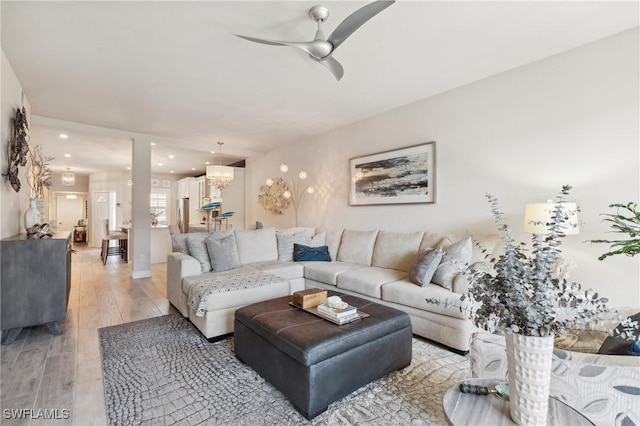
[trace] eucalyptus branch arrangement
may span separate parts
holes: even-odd
[[[560,259],[560,245],[568,224],[570,210],[563,205],[571,187],[565,185],[556,198],[551,218],[547,224],[547,233],[543,235],[533,234],[531,252],[525,243],[517,243],[512,237],[504,215],[500,210],[497,198],[486,194],[496,225],[504,244],[504,253],[468,267],[465,271],[469,281],[468,295],[461,295],[459,308],[467,311],[469,317],[477,327],[493,332],[514,333],[532,336],[549,336],[565,329],[585,329],[605,313],[611,312],[607,306],[608,300],[589,290],[583,290],[581,285],[558,276],[554,272]],[[428,303],[443,304],[449,303],[427,298]],[[638,324],[631,323],[629,329],[638,329]]]
[[[54,159],[51,157],[43,157],[40,144],[29,150],[29,160],[27,174],[27,182],[32,192],[31,197],[40,198],[44,197],[44,188],[51,188],[52,184],[51,175],[51,170],[48,163]]]
[[[608,208],[616,208],[616,214],[602,214],[607,217],[602,221],[610,222],[613,229],[611,232],[620,233],[629,235],[630,239],[622,240],[608,240],[604,239],[590,240],[591,243],[603,243],[610,244],[610,250],[598,257],[599,261],[611,256],[621,254],[629,256],[634,256],[640,253],[640,213],[637,209],[637,204],[630,202],[626,204],[611,204]]]

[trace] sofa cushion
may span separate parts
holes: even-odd
[[[470,235],[467,233],[460,233],[446,234],[441,244],[444,249],[458,241],[462,240],[470,236],[472,239],[472,249],[470,263],[474,263],[480,261],[486,261],[486,255],[489,255],[494,252],[496,248],[501,241],[499,235],[495,234],[478,234]]]
[[[412,265],[418,253],[418,250],[423,237],[423,232],[404,233],[396,232],[380,231],[377,236],[373,253],[372,262],[372,266],[393,269],[408,272]]]
[[[471,259],[472,251],[472,238],[469,236],[446,248],[440,264],[437,268],[431,281],[449,290],[452,290],[454,280],[459,273],[467,266]]]
[[[439,247],[436,249],[427,249],[418,254],[409,272],[409,278],[415,283],[421,286],[425,286],[431,283],[432,278],[440,263],[445,252]]]
[[[336,285],[339,274],[356,269],[362,269],[364,266],[356,264],[341,262],[316,262],[312,263],[304,264],[304,274],[305,278],[324,283],[328,285]]]
[[[421,287],[416,285],[408,279],[383,284],[381,291],[382,300],[399,304],[425,311],[448,316],[460,319],[468,319],[468,311],[464,309],[461,311],[459,306],[466,307],[470,306],[469,301],[460,302],[460,294],[454,293],[442,287],[435,285],[429,285],[425,287]],[[441,303],[437,304],[427,303],[426,298],[438,299]]]
[[[278,259],[278,249],[275,228],[266,228],[261,230],[234,231],[241,263],[245,265],[251,263],[274,260]]]
[[[235,236],[231,234],[221,238],[217,238],[214,236],[209,237],[204,240],[210,260],[211,266],[213,271],[224,271],[238,268],[242,266],[240,262]]]
[[[378,230],[368,231],[364,231],[344,230],[342,237],[337,259],[340,262],[354,263],[366,266],[371,266],[373,251],[376,240],[378,234]]]
[[[291,262],[286,262],[278,260],[261,262],[251,264],[250,266],[258,270],[282,277],[290,280],[304,277],[304,265]]]
[[[377,298],[381,298],[381,288],[384,284],[406,278],[407,274],[405,271],[400,271],[391,269],[375,267],[364,267],[358,269],[344,272],[338,275],[337,280],[337,287],[343,289],[357,292],[364,295]]]
[[[424,232],[423,238],[420,245],[419,252],[421,252],[429,248],[440,247],[445,239],[445,234],[442,233]],[[450,242],[447,246],[451,244]]]
[[[340,245],[343,232],[343,229],[336,230],[326,229],[322,229],[321,232],[325,234],[325,243],[328,247],[330,256],[332,260],[337,260],[339,247]]]
[[[308,236],[311,237],[316,233],[316,231],[314,227],[293,227],[291,228],[277,229],[276,232],[286,234],[292,235],[297,234],[303,234]]]

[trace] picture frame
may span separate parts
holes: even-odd
[[[406,204],[415,203],[435,203],[435,176],[435,141],[349,159],[350,179],[350,204],[355,206],[364,205]]]
[[[151,179],[151,185],[152,187],[156,187],[160,186],[160,180],[158,179]]]
[[[162,187],[165,188],[170,188],[171,186],[171,181],[169,180],[162,180]]]

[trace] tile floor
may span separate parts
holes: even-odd
[[[74,247],[78,252],[72,255],[72,282],[66,320],[60,324],[64,334],[52,337],[46,325],[24,329],[14,344],[1,346],[0,361],[0,425],[76,425],[80,426],[107,425],[105,402],[97,328],[168,314],[176,311],[169,303],[166,297],[166,264],[153,264],[151,278],[135,280],[131,279],[131,264],[125,264],[115,257],[110,257],[105,267],[100,259],[100,250],[80,245]],[[31,415],[21,419],[12,418],[12,410],[32,409]],[[48,420],[41,418],[45,409],[58,419]]]

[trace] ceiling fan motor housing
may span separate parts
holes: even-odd
[[[313,7],[309,10],[309,14],[310,18],[316,22],[320,21],[323,22],[329,17],[330,13],[329,9],[327,7],[320,5],[318,5]]]

